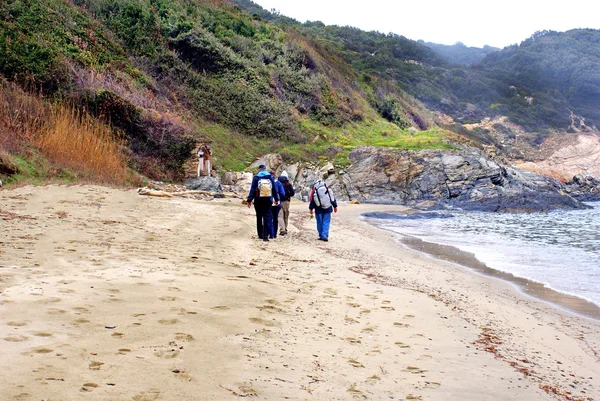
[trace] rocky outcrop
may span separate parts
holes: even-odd
[[[265,164],[268,169],[279,174],[285,170],[296,190],[296,198],[307,201],[312,184],[319,179],[324,179],[341,201],[357,200],[363,203],[399,204],[425,208],[456,208],[487,211],[545,211],[559,208],[575,209],[588,207],[570,196],[566,187],[554,179],[501,164],[485,156],[481,151],[467,147],[451,151],[444,150],[402,151],[387,148],[361,147],[354,150],[349,157],[352,164],[343,170],[336,169],[330,164],[323,166],[294,164],[289,166],[277,155],[266,155],[254,164]],[[227,173],[220,181],[229,190],[245,196],[250,186],[252,173]]]
[[[585,202],[596,201],[600,201],[600,179],[593,177],[589,176],[577,175],[569,182],[565,184],[566,188],[570,195],[579,200]]]
[[[561,208],[573,209],[587,207],[568,195],[565,187],[555,180],[533,173],[519,170],[496,162],[486,157],[480,151],[470,148],[465,148],[455,151],[398,151],[378,148],[364,147],[355,149],[350,155],[352,165],[345,174],[339,176],[338,190],[348,198],[370,203],[393,203],[409,205],[417,205],[424,203],[438,207],[454,207],[474,210],[497,211],[540,211]]]

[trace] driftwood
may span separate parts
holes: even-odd
[[[219,193],[202,190],[195,190],[176,192],[169,192],[152,190],[145,188],[138,189],[138,194],[143,195],[162,197],[169,197],[191,195],[205,195],[215,197],[222,197],[239,198],[239,195],[235,193],[223,194],[225,193]]]

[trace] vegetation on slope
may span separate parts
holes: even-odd
[[[219,0],[190,1],[186,0],[73,0],[69,2],[61,0],[4,0],[0,8],[0,75],[31,90],[39,90],[53,105],[69,104],[79,114],[93,116],[109,127],[114,137],[123,139],[129,150],[129,167],[155,179],[183,179],[183,166],[198,141],[212,141],[217,167],[241,170],[264,151],[281,151],[299,160],[327,155],[333,158],[343,154],[345,146],[369,143],[375,134],[379,143],[393,146],[446,147],[443,131],[431,131],[424,141],[414,140],[421,134],[409,133],[407,127],[431,128],[434,120],[420,103],[385,80],[358,73],[337,53],[305,32],[272,24]],[[372,134],[364,138],[359,134],[366,131]]]

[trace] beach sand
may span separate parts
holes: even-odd
[[[549,303],[523,295],[515,285],[403,247],[391,234],[370,226],[359,217],[363,211],[405,211],[402,207],[342,204],[333,219],[329,243],[318,241],[314,220],[309,219],[305,203],[293,202],[290,235],[265,243],[256,239],[254,211],[233,198],[210,201],[140,196],[136,192],[94,186],[49,186],[0,191],[0,400],[100,400],[378,400],[600,400],[600,321],[568,313]]]

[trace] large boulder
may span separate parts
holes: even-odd
[[[191,190],[201,190],[216,193],[222,193],[223,191],[222,186],[221,188],[220,180],[214,177],[204,176],[194,178],[188,178],[185,182],[186,187]]]

